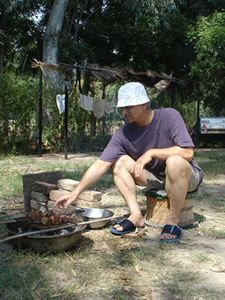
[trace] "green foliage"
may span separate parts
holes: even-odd
[[[2,54],[4,54],[4,67],[6,66],[9,68],[16,68],[17,72],[33,73],[30,67],[31,59],[36,58],[41,56],[42,50],[42,33],[44,28],[40,22],[39,26],[35,21],[34,16],[39,12],[43,10],[51,5],[50,1],[43,0],[33,1],[8,1],[0,1],[0,27],[4,34],[4,35],[8,37],[3,39],[0,45],[0,51],[2,48]]]
[[[189,38],[195,44],[196,60],[191,63],[191,70],[190,75],[203,81],[202,92],[205,106],[210,106],[214,110],[216,115],[224,108],[225,102],[225,87],[224,83],[225,73],[225,12],[216,12],[208,17],[199,17],[195,30],[192,26],[189,34]]]
[[[156,108],[171,107],[175,108],[181,114],[183,118],[189,133],[190,134],[192,133],[192,129],[195,124],[197,120],[197,103],[194,101],[184,102],[184,98],[182,100],[180,94],[176,94],[175,99],[175,101],[172,101],[172,100],[168,93],[161,93],[157,98],[153,99],[151,104],[152,108]]]
[[[204,1],[169,0],[165,1],[147,0],[102,1],[94,0],[92,1],[69,1],[59,45],[59,52],[60,62],[83,65],[88,63],[117,68],[127,68],[142,72],[150,69],[160,72],[164,72],[178,78],[187,78],[202,81],[201,115],[207,115],[211,111],[211,116],[224,114],[225,88],[224,80],[225,70],[224,60],[225,56],[225,20],[222,0]],[[4,69],[11,70],[12,74],[31,74],[35,72],[31,67],[31,61],[35,58],[41,60],[42,39],[53,1],[45,0],[36,1],[1,1],[0,6],[0,47],[1,59]],[[12,75],[8,81],[5,70],[0,85],[1,106],[0,119],[1,124],[0,139],[0,151],[9,151],[13,153],[30,151],[32,142],[37,146],[38,132],[38,79],[34,80],[26,75]],[[70,74],[70,78],[73,88],[69,95],[68,112],[68,132],[71,148],[75,150],[80,148],[81,143],[86,147],[89,138],[90,149],[99,149],[99,145],[95,145],[99,139],[91,136],[100,136],[101,145],[105,144],[104,136],[110,135],[123,123],[120,110],[115,109],[115,113],[96,120],[91,113],[80,108],[78,87],[74,87],[77,74]],[[64,114],[59,115],[55,101],[56,92],[54,87],[43,87],[43,148],[49,151],[62,151],[64,147]],[[159,107],[174,106],[182,115],[187,125],[189,132],[196,121],[196,112],[195,103],[197,99],[193,91],[178,92],[174,89],[171,96],[170,88],[168,94],[162,94],[152,102],[153,107]],[[102,83],[92,75],[81,71],[83,93],[102,98]],[[107,83],[104,99],[112,101],[116,96],[118,87],[125,82],[120,81],[112,84]],[[39,13],[40,20],[34,18]],[[60,93],[64,94],[64,86]]]
[[[34,122],[38,89],[38,81],[34,78],[26,76],[16,76],[15,73],[8,72],[1,76],[0,85],[0,122],[2,130],[0,132],[0,151],[15,153],[19,152],[26,153],[31,148],[30,139],[34,129]]]

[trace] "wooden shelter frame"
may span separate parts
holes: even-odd
[[[138,81],[148,87],[156,87],[159,91],[159,93],[169,88],[174,87],[181,89],[195,89],[197,85],[199,89],[200,82],[181,79],[175,78],[164,73],[160,74],[154,71],[150,70],[143,72],[136,73],[132,69],[128,69],[120,70],[108,68],[101,68],[97,65],[91,65],[85,66],[65,64],[49,64],[38,61],[35,58],[32,67],[35,68],[40,67],[39,78],[39,156],[42,157],[42,115],[43,97],[42,88],[43,68],[48,68],[54,70],[63,71],[65,75],[65,82],[69,81],[68,80],[68,73],[75,70],[88,70],[92,72],[95,76],[103,79],[107,82],[113,82],[117,80],[127,80]],[[64,127],[64,158],[67,159],[68,157],[68,95],[68,90],[65,83],[65,104]],[[200,95],[197,101],[197,123],[199,123],[199,115]]]
[[[104,73],[103,77],[110,81],[114,81],[118,79],[122,79],[117,71],[104,68],[99,68],[95,66],[89,67],[91,66],[84,66],[64,64],[54,65],[56,64],[49,64],[41,62],[34,60],[33,64],[32,62],[32,67],[35,68],[40,67],[39,76],[39,125],[39,157],[43,156],[42,155],[42,133],[43,129],[42,124],[43,117],[42,119],[42,114],[43,108],[42,110],[43,102],[43,86],[42,82],[43,76],[43,68],[48,68],[54,70],[63,71],[65,75],[65,82],[69,81],[68,80],[68,73],[69,71],[73,71],[74,69],[79,70],[83,69],[91,71],[95,73],[96,72],[100,73],[98,72]],[[68,160],[68,99],[69,95],[68,94],[68,90],[65,83],[65,106],[64,125],[65,129],[64,130],[64,158]]]

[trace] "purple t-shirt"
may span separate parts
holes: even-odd
[[[128,123],[116,131],[116,132],[112,137],[110,141],[100,157],[101,160],[108,162],[112,162],[124,155],[130,155],[135,161],[148,150],[151,149],[161,149],[175,146],[186,147],[194,147],[193,142],[188,132],[184,121],[179,112],[172,108],[166,108],[162,109],[154,109],[154,116],[151,123],[145,127],[137,127],[135,123]],[[153,158],[145,167],[148,170],[153,171],[157,174],[165,177],[165,160]],[[203,175],[202,171],[198,164],[193,160],[189,163],[196,168],[200,174],[200,182],[202,181]]]

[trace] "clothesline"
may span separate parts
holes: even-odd
[[[96,118],[100,118],[104,116],[105,113],[109,114],[114,112],[114,101],[107,101],[104,99],[98,99],[94,97],[91,97],[86,95],[80,94],[80,107],[88,111],[93,111],[93,113]],[[65,110],[65,95],[57,95],[56,97],[56,101],[59,112],[61,115]]]

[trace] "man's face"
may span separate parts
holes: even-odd
[[[142,120],[143,119],[143,115],[145,108],[146,105],[144,104],[140,105],[132,106],[123,107],[121,108],[122,114],[125,120],[129,123],[138,122]]]

